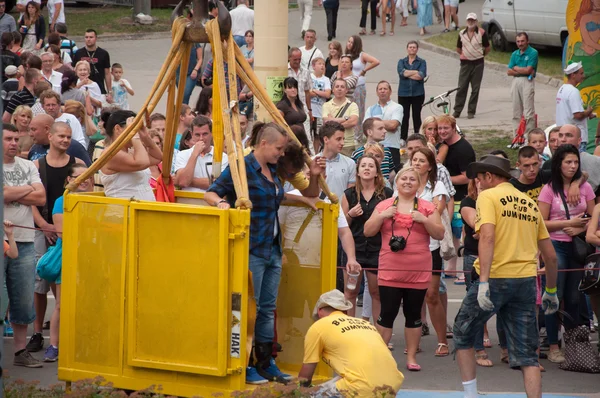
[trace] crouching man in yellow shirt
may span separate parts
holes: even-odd
[[[313,311],[313,318],[316,322],[309,328],[305,340],[303,365],[298,376],[304,385],[310,385],[314,373],[318,363],[321,359],[332,368],[338,376],[322,385],[316,396],[343,394],[345,393],[354,396],[372,396],[375,389],[387,388],[391,392],[395,393],[399,390],[404,378],[403,374],[398,370],[396,362],[377,330],[368,321],[348,316],[345,312],[353,307],[339,290],[333,290],[321,295]]]

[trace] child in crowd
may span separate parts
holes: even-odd
[[[122,66],[118,63],[114,63],[111,68],[112,82],[112,101],[113,105],[123,110],[129,110],[128,95],[134,96],[134,91],[130,84],[127,80],[122,78],[124,72]]]
[[[325,60],[319,56],[311,61],[313,72],[311,75],[313,88],[310,90],[311,98],[311,106],[313,119],[311,123],[311,142],[314,142],[314,150],[316,154],[318,151],[319,143],[319,139],[314,139],[323,124],[322,111],[323,104],[331,98],[331,84],[330,79],[325,76]]]
[[[542,161],[543,162],[549,159],[548,155],[543,152],[547,144],[546,136],[543,130],[538,128],[534,128],[528,132],[527,137],[529,145],[533,147],[538,153]]]

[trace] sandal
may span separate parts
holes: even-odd
[[[394,31],[391,31],[389,34],[390,36],[394,36]]]
[[[500,358],[501,362],[506,363],[508,364],[509,362],[509,358],[508,353],[501,353],[501,357]]]
[[[451,326],[447,324],[446,331],[446,338],[448,339],[452,339],[453,337],[453,333],[452,328]]]
[[[449,355],[449,349],[447,344],[442,343],[438,343],[437,348],[435,352],[435,356],[438,357],[444,357]],[[445,347],[446,351],[447,352],[442,352],[442,351]]]
[[[387,346],[390,351],[393,351],[394,350],[394,346],[393,343],[389,342]]]
[[[364,36],[362,35],[366,35],[366,31],[364,28],[359,31],[359,35]]]
[[[370,35],[375,35],[376,33],[376,31],[375,30],[371,30],[369,34]]]
[[[480,354],[475,354],[476,362],[478,366],[487,367],[493,367],[493,363],[488,357],[487,353],[482,353]]]
[[[483,344],[485,348],[492,348],[492,344],[489,338],[484,338],[483,340]]]
[[[385,36],[386,34],[386,32],[385,31],[381,31],[380,34],[380,36]]]
[[[407,369],[410,371],[420,371],[421,369],[420,365],[416,364],[407,364]]]
[[[422,350],[420,346],[419,345],[416,352],[417,354],[422,352]],[[404,355],[407,355],[407,348],[405,348],[404,351]]]

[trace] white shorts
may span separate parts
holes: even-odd
[[[459,4],[459,0],[444,0],[444,6],[449,6],[457,8]]]

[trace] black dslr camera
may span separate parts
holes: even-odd
[[[389,242],[390,250],[393,252],[398,252],[404,250],[406,246],[407,242],[406,238],[402,236],[396,236],[392,235]]]

